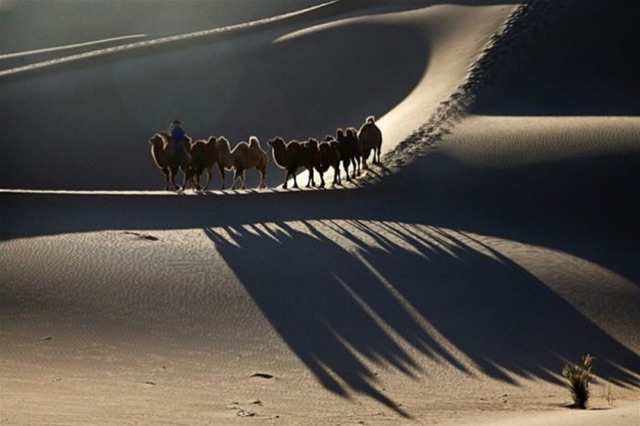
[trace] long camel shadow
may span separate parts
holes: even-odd
[[[558,375],[565,360],[576,360],[586,349],[595,351],[600,360],[599,374],[620,386],[635,387],[640,385],[639,377],[629,372],[640,370],[640,357],[617,341],[529,272],[498,252],[461,232],[447,231],[423,225],[409,225],[391,221],[345,220],[313,220],[309,221],[266,222],[249,225],[205,228],[205,233],[282,339],[327,390],[347,398],[351,392],[367,395],[402,415],[409,415],[381,391],[376,374],[376,368],[392,368],[414,379],[430,375],[415,352],[439,363],[447,363],[465,374],[474,375],[476,370],[489,377],[515,385],[522,379],[540,379],[557,384],[561,383]],[[455,355],[455,350],[463,354],[475,368],[470,368]]]

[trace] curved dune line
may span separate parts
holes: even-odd
[[[53,52],[78,48],[107,43],[122,40],[126,40],[136,38],[142,38],[147,36],[147,34],[136,34],[132,35],[122,36],[86,42],[65,45],[52,47],[33,50],[3,54],[0,55],[0,60],[3,60],[45,53]]]
[[[112,53],[130,51],[156,45],[165,45],[176,42],[201,38],[266,25],[296,17],[340,2],[342,0],[332,0],[322,4],[284,14],[252,21],[228,26],[160,38],[91,51],[55,59],[12,68],[0,71],[0,78],[20,73],[78,61],[90,58],[106,56]]]
[[[395,148],[384,155],[386,161],[397,165],[404,164],[408,154],[414,158],[424,155],[425,150],[441,140],[444,135],[453,131],[456,125],[465,118],[469,107],[475,99],[477,90],[487,79],[487,71],[496,61],[495,56],[505,52],[501,48],[526,22],[526,14],[529,4],[516,5],[507,18],[497,30],[489,38],[474,61],[468,66],[466,75],[455,91],[442,101],[427,121],[406,138],[399,143]]]

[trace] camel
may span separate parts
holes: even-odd
[[[224,138],[217,139],[212,136],[205,140],[198,140],[192,143],[190,149],[191,161],[189,169],[189,179],[192,183],[195,189],[200,190],[200,177],[206,170],[207,174],[207,182],[202,190],[207,190],[212,180],[212,170],[214,165],[218,164],[222,183],[222,189],[224,189],[224,169],[219,160],[219,140]]]
[[[321,178],[321,187],[325,188],[324,174],[331,166],[334,170],[334,179],[332,185],[335,186],[341,184],[340,173],[340,155],[338,143],[332,136],[326,136],[324,142],[320,143],[319,147],[320,157],[317,168]]]
[[[173,189],[178,190],[182,190],[186,184],[186,175],[189,163],[188,147],[184,147],[182,150],[178,150],[168,134],[161,132],[156,134],[149,139],[150,150],[153,161],[157,168],[159,168],[165,177],[166,183],[165,190]],[[185,174],[185,181],[182,187],[177,186],[174,179],[181,168]]]
[[[368,169],[367,161],[372,151],[374,155],[373,164],[380,165],[380,158],[382,142],[382,134],[375,122],[375,116],[369,116],[360,128],[358,132],[358,139],[361,141],[363,150],[362,155],[364,169]]]
[[[302,165],[307,169],[308,173],[308,181],[306,187],[308,188],[312,186],[315,187],[315,174],[314,169],[317,169],[319,165],[321,158],[320,160],[319,141],[311,137],[308,141],[302,144],[303,148],[302,153]]]
[[[272,154],[274,162],[281,169],[285,170],[285,174],[283,188],[287,190],[289,177],[293,175],[294,184],[294,188],[298,188],[296,171],[297,172],[298,168],[303,166],[304,148],[302,144],[299,141],[293,140],[288,143],[285,143],[284,139],[280,137],[272,138],[268,143],[272,148]]]
[[[233,150],[229,151],[230,146],[227,140],[222,138],[217,141],[219,166],[228,170],[235,169],[232,188],[236,189],[239,179],[241,182],[241,189],[245,189],[246,170],[256,168],[260,174],[259,188],[266,188],[266,172],[268,161],[267,153],[263,150],[257,137],[251,136],[248,143],[243,141],[237,144]],[[224,181],[224,173],[221,168],[223,183]]]
[[[347,181],[352,181],[351,175],[349,171],[350,166],[353,166],[353,175],[355,178],[356,162],[355,147],[351,144],[351,140],[347,137],[343,129],[339,128],[336,132],[336,139],[337,139],[340,156],[342,163],[342,165],[346,175]]]
[[[361,175],[362,148],[361,143],[358,138],[358,132],[355,128],[351,127],[346,129],[345,136],[347,142],[351,149],[351,155],[354,166],[353,176],[354,178]]]

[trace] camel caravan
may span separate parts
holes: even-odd
[[[260,174],[259,188],[265,188],[267,168],[269,157],[257,137],[251,136],[248,142],[239,142],[233,149],[226,138],[212,136],[205,140],[193,140],[185,134],[179,121],[173,121],[170,132],[159,132],[149,139],[151,154],[154,164],[164,175],[166,183],[165,189],[181,191],[190,187],[198,191],[207,190],[212,180],[213,168],[217,165],[221,180],[221,189],[225,190],[225,171],[234,171],[232,190],[238,188],[245,189],[246,171],[255,168]],[[360,176],[363,170],[368,170],[368,160],[373,155],[372,164],[380,164],[382,134],[375,122],[375,117],[369,116],[359,129],[353,128],[337,129],[335,136],[328,135],[321,141],[312,137],[305,141],[293,140],[287,142],[281,137],[276,137],[267,142],[271,148],[273,161],[284,173],[283,187],[287,190],[289,181],[293,179],[293,187],[298,189],[297,174],[300,169],[307,169],[309,178],[306,187],[316,187],[315,172],[320,175],[319,187],[325,188],[324,174],[329,170],[333,170],[333,186],[342,185],[341,166],[348,181]],[[180,188],[174,180],[181,170],[184,176],[184,183]],[[202,177],[205,172],[207,176],[205,186],[200,185]]]

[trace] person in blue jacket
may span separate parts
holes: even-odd
[[[170,129],[171,136],[174,141],[175,142],[179,145],[186,137],[186,133],[182,127],[182,123],[178,120],[174,120],[171,124]]]
[[[186,133],[182,126],[182,122],[178,120],[174,120],[171,124],[169,131],[170,131],[171,140],[173,141],[173,149],[175,154],[179,157],[181,162],[189,161],[188,149],[186,145],[188,141]]]

